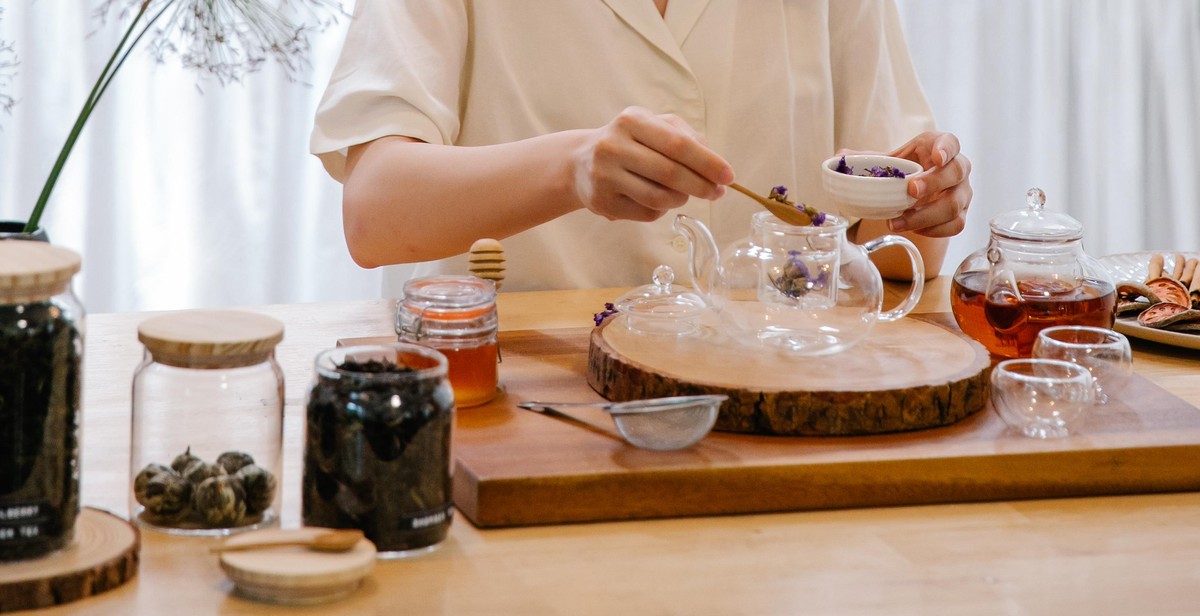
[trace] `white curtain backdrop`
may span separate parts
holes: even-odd
[[[340,190],[306,151],[314,108],[338,52],[346,19],[316,38],[306,83],[291,83],[273,65],[229,87],[201,81],[174,63],[156,64],[147,52],[135,52],[95,112],[63,174],[43,222],[55,243],[81,251],[85,264],[75,288],[91,312],[230,306],[379,297],[380,276],[357,267],[349,258],[341,235]],[[1086,250],[1097,256],[1131,250],[1200,250],[1200,1],[1190,0],[899,0],[914,59],[942,129],[957,133],[975,169],[972,178],[975,194],[967,230],[953,241],[944,274],[987,240],[987,221],[996,214],[1023,206],[1025,190],[1036,185],[1047,192],[1050,208],[1070,213],[1086,225]],[[5,91],[19,100],[10,114],[0,113],[0,219],[26,219],[84,97],[121,34],[121,23],[102,24],[76,0],[0,0],[0,40],[13,42],[21,61]]]

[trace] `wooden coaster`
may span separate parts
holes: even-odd
[[[300,546],[283,546],[221,553],[220,566],[235,584],[237,593],[249,599],[271,603],[294,605],[306,605],[330,602],[343,598],[355,591],[374,567],[376,552],[374,544],[364,539],[349,551],[336,553],[319,552]],[[225,545],[237,545],[242,543],[280,541],[309,538],[328,529],[310,527],[298,529],[268,529],[238,534],[228,539]]]
[[[140,535],[136,528],[123,519],[102,510],[84,507],[76,520],[74,542],[68,547],[41,558],[0,564],[0,612],[48,607],[72,602],[116,588],[137,575],[139,561]]]

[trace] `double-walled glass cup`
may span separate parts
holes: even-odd
[[[1041,330],[1033,348],[1033,357],[1064,360],[1086,367],[1095,381],[1096,404],[1107,404],[1111,395],[1117,394],[1128,384],[1132,374],[1132,354],[1128,339],[1121,333],[1105,328],[1085,326],[1056,326]]]
[[[1013,359],[1000,362],[993,370],[991,376],[991,401],[995,410],[1008,425],[1027,436],[1045,439],[1063,437],[1077,430],[1086,418],[1087,409],[1093,405],[1095,392],[1091,375],[1086,368],[1070,362],[1051,359]]]

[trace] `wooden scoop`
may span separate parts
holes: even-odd
[[[759,203],[779,219],[789,224],[799,226],[813,225],[813,214],[806,212],[807,206],[798,207],[795,205],[782,202],[762,196],[736,183],[731,183],[729,187],[750,197]]]
[[[362,540],[364,536],[362,531],[357,529],[339,529],[319,533],[305,538],[248,542],[233,544],[225,544],[211,548],[211,552],[218,553],[222,552],[239,551],[286,546],[303,546],[316,551],[327,552],[344,552],[350,550]]]

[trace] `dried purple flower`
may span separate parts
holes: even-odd
[[[825,220],[825,214],[808,205],[801,203],[794,203],[786,198],[788,190],[786,186],[780,185],[772,188],[768,195],[768,198],[793,207],[805,213],[813,222],[813,226],[821,226]]]
[[[872,166],[864,176],[887,178],[888,177],[905,178],[905,173],[899,169],[891,166],[880,167],[878,166]]]
[[[787,260],[783,267],[775,269],[771,280],[774,287],[786,296],[793,298],[802,297],[810,292],[825,289],[828,283],[828,273],[824,268],[819,268],[815,277],[803,259],[803,253],[795,250],[789,250]]]
[[[601,325],[605,319],[618,313],[619,312],[611,302],[606,302],[604,305],[604,310],[594,314],[594,322],[596,326]]]
[[[906,174],[898,168],[890,166],[881,167],[876,165],[856,175],[864,177],[877,177],[884,178],[888,177],[905,178]],[[835,171],[839,173],[850,175],[854,175],[854,168],[846,164],[845,156],[841,156]]]

